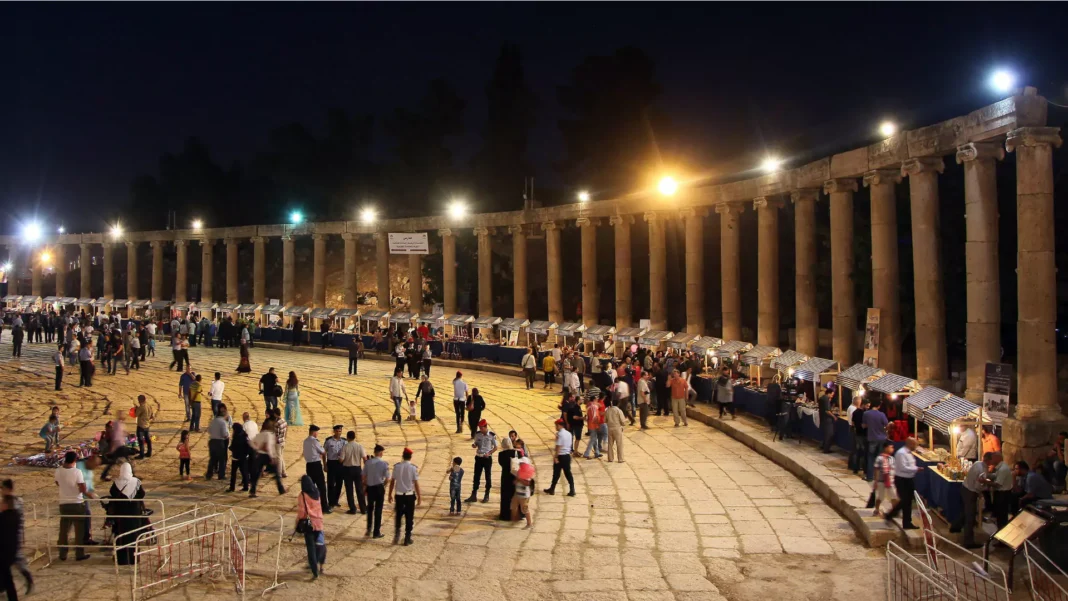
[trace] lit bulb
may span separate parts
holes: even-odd
[[[63,226],[59,226],[57,229],[58,233],[60,234],[64,234],[65,232],[65,227]]]
[[[665,176],[658,182],[658,189],[660,193],[666,196],[672,196],[678,191],[678,184],[676,180],[669,176]]]
[[[890,137],[896,134],[897,130],[896,125],[892,122],[888,121],[884,121],[880,126],[879,130],[881,135],[884,137]]]
[[[24,227],[24,237],[27,242],[36,242],[40,238],[42,233],[40,224],[36,222],[31,222]]]
[[[203,224],[202,220],[198,219],[197,219],[192,222],[192,228],[195,230],[201,230],[203,226]]]
[[[112,238],[118,238],[122,235],[123,229],[121,224],[115,224],[111,230],[111,234]]]
[[[580,191],[577,196],[579,202],[588,202],[590,199],[590,194],[586,191]]]
[[[293,211],[290,215],[290,222],[295,225],[300,224],[303,220],[303,214],[299,211]]]
[[[459,219],[463,217],[467,212],[467,208],[463,201],[455,200],[451,202],[448,210],[450,215],[454,219]]]
[[[361,211],[360,218],[363,223],[373,223],[376,217],[376,213],[373,208],[367,207],[369,208],[365,208]]]
[[[999,69],[994,72],[990,79],[990,85],[996,92],[1003,93],[1011,92],[1015,88],[1016,82],[1016,76],[1011,72],[1004,69]]]
[[[762,170],[768,173],[772,173],[777,171],[781,168],[782,161],[776,158],[768,157],[763,162],[761,165]]]

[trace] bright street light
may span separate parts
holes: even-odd
[[[300,224],[303,220],[303,214],[299,211],[293,211],[290,215],[290,222],[295,225]]]
[[[60,226],[57,228],[57,232],[60,234],[64,234],[65,232],[65,228],[64,226]]]
[[[661,178],[658,184],[658,190],[662,195],[671,196],[677,192],[679,186],[676,180],[670,176],[666,176]]]
[[[891,137],[897,133],[897,125],[890,121],[885,121],[880,124],[879,129],[880,134],[884,137]]]
[[[116,223],[111,229],[111,235],[113,239],[118,239],[122,235],[123,231],[121,224]]]
[[[374,208],[370,207],[367,207],[361,210],[360,217],[361,222],[368,224],[373,223],[376,218],[376,212]]]
[[[8,262],[4,264],[3,264],[2,268],[4,272],[10,272],[12,268],[12,263]]]
[[[36,222],[29,222],[24,228],[23,233],[25,241],[32,243],[40,239],[42,233],[40,224]]]
[[[52,257],[50,253],[46,251],[40,255],[40,259],[42,264],[47,266],[51,264]]]
[[[577,198],[579,202],[588,202],[591,198],[588,191],[583,190],[578,193]]]
[[[465,216],[467,212],[467,206],[462,200],[453,200],[450,204],[448,209],[450,216],[454,219],[459,219]]]
[[[991,75],[990,82],[991,87],[998,93],[1010,93],[1016,86],[1016,77],[1012,72],[1005,69],[998,69]]]
[[[761,169],[767,173],[772,173],[777,171],[781,168],[782,162],[781,160],[773,157],[765,158],[761,165]]]
[[[201,230],[203,226],[203,222],[199,219],[195,219],[192,223],[192,228],[197,231]]]

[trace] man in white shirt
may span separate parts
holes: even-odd
[[[418,467],[411,463],[413,452],[406,447],[402,453],[402,461],[394,465],[392,478],[389,482],[389,495],[395,502],[395,528],[394,545],[399,543],[402,517],[405,523],[405,531],[404,546],[412,545],[412,532],[414,521],[414,511],[416,505],[421,505],[421,494],[418,481]]]
[[[647,420],[651,404],[651,394],[650,383],[652,376],[651,372],[643,370],[642,375],[637,385],[639,415],[640,421],[640,430],[648,429]]]
[[[59,489],[59,507],[60,517],[58,545],[59,560],[65,561],[68,553],[68,537],[71,527],[75,532],[75,539],[73,543],[75,550],[76,560],[81,561],[90,557],[85,551],[83,546],[86,541],[86,511],[84,503],[84,497],[88,491],[82,472],[76,468],[77,454],[73,451],[68,451],[64,457],[64,464],[55,471],[55,481]]]
[[[545,494],[554,495],[555,487],[562,473],[564,474],[570,487],[570,491],[567,496],[575,496],[575,486],[571,468],[571,457],[573,441],[573,436],[567,428],[564,419],[558,419],[555,423],[557,432],[554,453],[553,475],[550,487],[544,490]]]
[[[550,351],[554,359],[555,364],[559,366],[561,365],[561,352],[558,344],[554,344],[554,348]]]
[[[537,360],[532,349],[528,349],[522,360],[522,368],[524,372],[524,376],[526,381],[526,388],[529,390],[533,388],[536,375]]]
[[[456,433],[462,433],[463,429],[464,413],[466,406],[468,391],[468,386],[463,379],[461,371],[457,371],[453,381],[454,393],[453,397],[456,420]]]
[[[242,416],[243,421],[242,426],[246,434],[250,440],[256,436],[259,432],[259,427],[255,421],[251,420],[249,412],[244,412]]]
[[[899,448],[894,455],[894,483],[899,499],[885,516],[885,521],[890,522],[900,511],[902,515],[902,528],[906,530],[918,528],[912,524],[912,505],[914,497],[915,487],[914,479],[917,472],[924,468],[917,466],[913,452],[918,446],[917,440],[910,437],[905,441],[905,445]]]
[[[408,401],[408,396],[404,387],[403,374],[402,368],[397,368],[394,373],[394,376],[391,378],[389,388],[391,398],[395,405],[395,411],[391,419],[403,425],[401,411],[402,401]]]
[[[964,428],[961,432],[959,436],[956,448],[956,456],[961,459],[968,459],[974,461],[977,459],[978,447],[978,439],[974,428]]]
[[[361,444],[356,441],[356,431],[349,431],[346,436],[347,442],[342,450],[341,458],[345,490],[349,509],[347,514],[356,514],[357,510],[354,501],[354,489],[359,508],[359,513],[363,514],[366,510],[366,506],[362,482],[362,468],[366,455],[365,451]]]
[[[225,388],[225,384],[221,379],[221,372],[215,372],[214,377],[215,378],[210,387],[209,394],[213,418],[217,413],[218,406],[223,400],[223,396]]]
[[[952,525],[951,532],[962,530],[963,532],[961,543],[965,548],[977,548],[983,546],[975,543],[975,529],[979,512],[979,501],[982,497],[984,491],[989,489],[992,480],[988,477],[989,468],[993,465],[993,453],[985,453],[983,461],[974,462],[968,471],[962,484],[961,495],[963,506],[963,510],[960,523]]]
[[[993,501],[993,510],[998,530],[1002,529],[1008,522],[1009,500],[1013,486],[1014,480],[1011,466],[1005,461],[1002,452],[994,452],[992,460],[996,466],[993,476],[994,480]]]

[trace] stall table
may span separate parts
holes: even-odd
[[[926,468],[918,471],[914,479],[915,490],[926,501],[928,508],[937,510],[949,524],[953,524],[961,518],[963,511],[963,503],[961,490],[964,482],[949,479],[935,468],[938,462],[931,462],[923,460],[914,453],[917,465]]]

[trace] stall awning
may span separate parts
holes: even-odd
[[[814,357],[795,367],[793,376],[801,380],[818,382],[820,375],[831,372],[838,372],[838,362],[830,359]]]
[[[53,296],[47,296],[43,298],[43,303],[48,304],[54,304],[58,302],[59,302],[59,297]]]
[[[74,297],[64,297],[59,300],[59,304],[67,305],[71,305],[76,304],[78,299]]]
[[[493,316],[483,316],[475,319],[472,323],[473,327],[481,329],[487,329],[498,325],[503,321],[502,318]]]
[[[756,346],[741,356],[741,363],[749,365],[759,365],[768,360],[781,355],[782,351],[776,347],[768,346]]]
[[[686,350],[692,343],[700,338],[698,335],[687,333],[678,333],[665,340],[665,343],[668,347],[680,350]]]
[[[589,327],[581,334],[583,339],[594,341],[604,341],[611,335],[616,333],[616,329],[612,326],[600,324]]]
[[[728,341],[715,350],[716,356],[724,358],[730,357],[736,353],[746,353],[754,346],[750,343],[739,341]]]
[[[397,323],[410,324],[412,320],[418,318],[418,313],[408,312],[398,312],[390,313],[389,320],[390,323]]]
[[[360,316],[360,311],[355,308],[341,308],[336,311],[333,317],[337,319],[346,319]]]
[[[586,326],[579,322],[564,322],[558,324],[556,328],[556,336],[565,336],[576,337],[586,330]]]
[[[978,417],[979,407],[971,402],[956,396],[951,395],[924,411],[923,422],[944,434],[949,434],[951,424],[958,419],[970,417],[974,419]]]
[[[151,301],[146,299],[141,299],[137,300],[132,300],[129,307],[136,309],[142,309],[147,308],[151,305]]]
[[[379,310],[370,310],[365,312],[361,313],[361,320],[366,321],[378,322],[389,319],[390,315],[389,311]]]
[[[284,315],[289,316],[299,316],[304,314],[308,312],[308,307],[304,306],[290,306],[284,310]]]
[[[195,303],[189,302],[177,302],[171,305],[172,310],[183,311],[190,311],[196,306]]]
[[[33,300],[28,300],[24,299],[18,303],[19,309],[24,311],[32,308],[35,304]]]
[[[314,319],[328,319],[334,314],[335,310],[331,308],[327,307],[318,307],[313,309],[312,309],[309,316]]]
[[[518,331],[522,328],[526,327],[530,325],[530,321],[522,318],[504,318],[498,325],[499,329],[503,331]]]
[[[470,315],[457,314],[449,316],[446,320],[446,324],[457,327],[461,326],[465,326],[470,323],[474,321],[474,317]]]
[[[131,302],[127,299],[114,299],[111,303],[112,307],[116,309],[122,309],[127,307]]]
[[[166,310],[171,306],[171,302],[167,300],[161,300],[150,303],[149,308],[153,310]]]
[[[856,393],[859,390],[861,385],[886,374],[883,370],[873,367],[858,363],[840,373],[837,378],[837,382],[838,386],[848,388]]]
[[[111,302],[107,299],[102,297],[96,299],[91,302],[91,306],[96,307],[102,307],[106,306]]]
[[[443,321],[446,317],[442,314],[434,314],[432,313],[428,314],[424,313],[419,315],[417,319],[417,323],[436,324]]]
[[[10,294],[12,295],[7,295],[2,298],[3,302],[8,303],[16,303],[20,301],[22,297],[19,295]]]
[[[222,312],[235,312],[241,305],[234,303],[219,303],[214,307],[217,311]]]
[[[253,302],[252,304],[241,304],[236,308],[236,312],[240,314],[252,314],[262,306]]]
[[[220,308],[218,303],[209,303],[201,302],[196,304],[196,308],[201,311],[206,311]]]
[[[873,381],[865,386],[866,389],[887,394],[912,394],[920,389],[919,383],[912,379],[907,377],[889,373]]]
[[[95,299],[88,297],[85,297],[77,299],[76,304],[80,306],[84,306],[89,307],[93,305]]]
[[[283,305],[270,305],[262,307],[261,311],[262,315],[280,315],[285,308]]]
[[[923,419],[923,413],[937,403],[949,397],[951,393],[935,386],[927,386],[905,399],[904,404],[904,409],[907,414],[922,422]]]
[[[557,327],[556,322],[535,320],[530,322],[527,330],[532,333],[544,335],[548,335],[549,330]]]
[[[808,360],[808,356],[793,350],[787,350],[777,357],[773,358],[770,365],[772,369],[774,369],[781,373],[788,373],[791,368],[795,368]]]
[[[713,351],[725,343],[722,339],[709,336],[705,336],[700,338],[692,343],[690,347],[692,351],[706,354],[710,351]]]
[[[625,327],[617,329],[617,330],[614,336],[615,339],[622,342],[636,342],[639,337],[643,335],[646,331],[645,329],[633,327]]]

